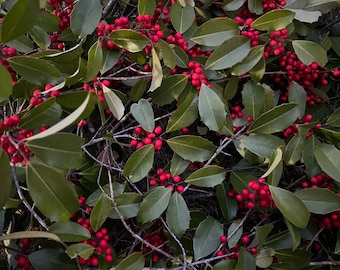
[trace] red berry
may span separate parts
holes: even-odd
[[[90,266],[96,267],[96,265],[97,267],[99,262],[98,258],[94,257],[93,257],[89,259],[89,262]]]
[[[113,259],[112,255],[106,255],[105,257],[105,261],[109,263],[113,261]]]
[[[223,243],[227,242],[227,237],[225,235],[221,235],[223,236],[220,236],[220,242]]]
[[[242,243],[247,244],[251,243],[250,242],[250,238],[246,235],[244,235],[244,237],[243,235],[241,239]]]
[[[178,191],[176,192],[182,193],[184,191],[184,187],[182,185],[178,185],[176,189]]]
[[[173,177],[173,181],[176,183],[180,182],[181,181],[181,177],[177,175]]]
[[[155,127],[154,132],[155,134],[160,135],[162,132],[163,131],[161,127],[160,126],[156,126],[158,127]]]

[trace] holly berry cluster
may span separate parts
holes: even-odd
[[[159,232],[155,232],[151,234],[147,235],[143,237],[145,241],[162,250],[165,250],[165,244],[167,240],[163,233],[161,231]],[[160,260],[160,256],[158,252],[152,250],[150,246],[146,245],[143,245],[141,250],[145,258],[145,259],[149,258],[153,261],[152,262],[156,263]]]
[[[240,240],[240,244],[236,243],[233,247],[229,247],[228,242],[228,237],[224,235],[220,235],[220,242],[221,244],[218,251],[216,253],[217,256],[222,256],[226,254],[232,254],[229,256],[224,257],[225,260],[234,259],[238,259],[239,255],[239,251],[242,247],[247,249],[248,250],[250,254],[255,255],[257,254],[257,248],[255,247],[251,247],[247,248],[251,241],[250,237],[247,235],[243,235]]]
[[[45,87],[45,91],[41,91],[40,89],[37,89],[33,91],[33,95],[31,99],[30,100],[30,104],[35,107],[36,106],[40,105],[42,103],[47,99],[50,97],[52,97],[56,98],[60,96],[60,92],[57,90],[49,90],[53,88],[53,85],[51,84],[46,84]]]
[[[303,122],[300,124],[302,124],[306,125],[311,124],[313,117],[311,114],[307,114],[300,120],[302,121],[297,120],[297,122],[290,126],[285,129],[283,133],[283,136],[287,138],[291,136],[291,135],[295,135],[299,133],[299,128],[298,130],[299,122]],[[320,129],[322,124],[318,123],[308,131],[306,135],[306,139],[313,135],[313,129]]]
[[[140,127],[136,127],[134,130],[133,138],[131,139],[130,144],[132,147],[136,147],[138,149],[144,146],[144,145],[148,145],[152,144],[154,145],[154,149],[157,151],[161,150],[163,143],[163,139],[159,136],[161,135],[163,131],[162,127],[158,126],[156,126],[153,131],[154,132],[148,132],[144,130],[144,129]]]
[[[181,176],[178,175],[172,176],[170,172],[166,172],[163,168],[158,168],[156,172],[157,174],[156,176],[151,178],[149,181],[150,186],[165,186],[172,189],[174,191],[181,193],[184,191],[184,186],[182,181]]]
[[[31,247],[31,240],[28,238],[24,238],[20,240],[19,248],[20,246],[20,253],[19,253],[15,255],[15,259],[17,262],[17,268],[19,269],[28,270],[32,269],[32,265],[29,260],[28,257],[28,256],[34,249],[34,247]]]

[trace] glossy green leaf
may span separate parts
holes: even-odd
[[[297,104],[296,109],[298,112],[298,116],[300,119],[305,115],[306,103],[305,101],[307,97],[307,94],[304,88],[300,85],[294,81],[290,84],[289,91],[288,102]]]
[[[187,168],[190,163],[190,161],[184,159],[175,153],[174,152],[171,162],[170,167],[170,171],[171,175],[175,175],[174,176],[182,174]]]
[[[269,186],[272,197],[279,210],[291,223],[300,228],[305,228],[308,223],[310,218],[308,210],[305,205],[296,195],[289,191],[278,187],[273,186]],[[294,205],[294,207],[291,206]]]
[[[254,0],[248,0],[248,7],[251,12],[256,14],[259,15],[263,14],[263,5],[262,1]]]
[[[178,1],[183,7],[188,5],[192,7],[196,6],[195,5],[195,4],[194,0],[180,0]]]
[[[252,81],[253,81],[257,83],[262,79],[265,73],[266,69],[266,62],[264,57],[262,57],[259,61],[249,72]]]
[[[173,48],[175,55],[176,62],[177,66],[183,68],[187,68],[187,67],[189,60],[188,56],[184,50],[178,46],[174,46]]]
[[[228,11],[235,11],[242,7],[243,5],[246,1],[247,0],[224,0],[222,6],[223,4],[223,10]]]
[[[246,148],[255,154],[261,157],[268,158],[272,155],[273,151],[280,147],[285,146],[285,145],[284,141],[276,136],[267,134],[250,134],[252,135],[242,137],[241,141]]]
[[[144,257],[142,253],[137,252],[130,255],[125,258],[117,265],[115,269],[118,270],[142,270],[144,267]]]
[[[90,223],[92,228],[95,232],[99,230],[108,217],[110,212],[111,202],[110,198],[104,193],[102,193],[99,198],[97,202],[93,208],[91,212],[90,219]]]
[[[311,259],[312,253],[309,251],[302,249],[297,249],[293,251],[290,249],[279,249],[281,250],[276,250],[275,255],[280,261],[288,262],[294,264],[292,265],[296,265],[299,269],[302,269],[308,266]]]
[[[110,34],[110,40],[116,44],[118,46],[128,51],[133,53],[138,52],[144,49],[147,44],[149,43],[149,39],[137,32],[133,30],[127,29],[123,29],[119,30],[116,30]]]
[[[40,47],[44,49],[48,48],[50,46],[51,42],[50,38],[46,31],[40,27],[36,25],[34,25],[29,32],[30,35],[36,44]]]
[[[264,225],[260,226],[256,226],[255,229],[256,233],[256,237],[258,241],[258,248],[261,249],[267,238],[271,231],[273,230],[274,226],[272,223],[271,223]]]
[[[248,54],[250,50],[250,43],[249,39],[242,36],[236,36],[225,41],[210,55],[205,64],[205,68],[213,70],[220,70],[224,69],[229,68],[242,61]]]
[[[316,175],[320,170],[320,168],[316,160],[314,153],[314,148],[321,142],[313,135],[307,139],[303,147],[302,153],[302,157],[306,166],[306,171],[309,177]]]
[[[272,265],[273,259],[274,254],[275,256],[275,250],[271,248],[264,248],[260,250],[259,254],[257,254],[255,259],[256,261],[256,266],[262,268],[266,268]]]
[[[160,50],[160,54],[165,66],[170,67],[168,68],[172,69],[176,67],[176,60],[174,51],[168,43],[162,39],[160,39],[157,43],[157,44],[156,48]]]
[[[60,221],[64,222],[68,220],[73,213],[77,210],[79,206],[76,192],[73,185],[58,171],[48,165],[30,160],[26,167],[27,186],[28,186],[30,195],[35,204],[42,213],[52,221]]]
[[[131,105],[130,109],[133,116],[136,120],[142,127],[145,131],[151,132],[153,131],[155,127],[154,114],[153,109],[151,105],[148,101],[144,99],[140,99],[138,102]]]
[[[137,217],[137,222],[143,224],[151,222],[160,217],[162,214],[167,208],[169,204],[172,192],[173,191],[169,188],[160,186],[151,190],[151,191],[144,199],[141,204]]]
[[[104,85],[102,85],[104,96],[109,108],[113,115],[117,120],[119,120],[124,116],[125,108],[123,103],[121,99],[109,88]]]
[[[91,235],[89,231],[81,225],[77,223],[70,221],[66,221],[68,222],[57,222],[52,224],[49,228],[49,232],[52,233],[56,234],[63,242],[77,242],[89,239],[91,238]]]
[[[112,68],[113,68],[120,56],[120,50],[112,50],[106,49],[108,48],[104,46],[102,49],[103,53],[103,63],[101,68],[100,71],[102,74],[108,71]]]
[[[71,133],[58,133],[42,138],[28,141],[26,144],[31,151],[39,158],[43,161],[52,166],[59,168],[65,169],[69,169],[76,168],[81,165],[82,161],[82,156],[81,147],[85,141],[84,139]]]
[[[16,2],[3,19],[1,31],[1,39],[2,43],[6,43],[21,36],[31,29],[34,24],[38,22],[39,18],[40,11],[40,7],[38,1],[32,0],[22,0]]]
[[[210,158],[214,152],[216,148],[213,143],[206,139],[198,136],[188,135],[183,135],[181,136],[177,136],[167,140],[167,142],[171,149],[177,154],[183,158],[189,160],[193,162],[197,161],[202,162]]]
[[[114,198],[118,208],[119,214],[116,212],[114,208],[111,209],[109,217],[113,219],[120,219],[120,214],[124,219],[128,219],[137,216],[143,197],[140,195],[135,193],[129,192],[125,192],[123,193],[114,197],[116,198]]]
[[[225,87],[223,91],[223,98],[226,100],[230,100],[236,95],[238,88],[239,81],[239,77],[235,76],[231,76],[231,77]]]
[[[265,99],[265,92],[264,88],[260,85],[256,84],[252,81],[248,81],[244,86],[243,90],[242,91],[242,102],[247,113],[249,114],[255,119],[263,112]]]
[[[190,126],[197,118],[198,116],[198,98],[196,93],[190,92],[193,94],[188,94],[188,95],[185,99],[177,108],[177,109],[174,114],[170,117],[166,129],[167,132],[171,132],[186,127]]]
[[[237,261],[233,259],[227,259],[229,260],[224,260],[220,261],[213,266],[212,270],[234,270],[236,265],[236,263]]]
[[[163,78],[163,73],[161,64],[158,56],[155,49],[153,47],[152,52],[152,78],[150,87],[148,90],[148,92],[152,92],[154,91],[161,86]]]
[[[51,13],[45,12],[43,12],[39,14],[39,19],[36,25],[37,25],[43,29],[47,32],[55,32],[59,31],[59,18],[55,15]]]
[[[213,187],[217,185],[222,183],[225,178],[226,173],[224,169],[220,167],[216,166],[210,166],[208,167],[204,167],[197,170],[190,175],[185,179],[185,183],[201,187]]]
[[[131,101],[136,102],[143,96],[147,89],[147,86],[148,80],[145,78],[138,80],[136,84],[132,87],[129,97]]]
[[[244,74],[252,70],[261,59],[263,57],[264,47],[263,45],[257,45],[259,46],[252,47],[248,55],[243,59],[241,63],[239,63],[232,67],[231,72],[232,75],[237,76]]]
[[[68,126],[74,123],[84,112],[91,103],[90,100],[90,94],[88,94],[83,102],[77,109],[67,116],[62,120],[56,124],[44,131],[26,139],[27,141],[46,137],[56,133],[62,130]]]
[[[85,37],[93,32],[96,28],[101,18],[102,12],[102,8],[100,0],[80,0],[75,4],[70,17],[70,26],[73,33],[76,37],[81,38]]]
[[[267,172],[263,175],[261,176],[263,177],[267,177],[267,183],[271,185],[276,186],[278,185],[281,179],[283,170],[283,161],[282,157],[284,152],[280,149],[282,148],[277,148],[272,154],[270,158]]]
[[[1,88],[0,97],[0,102],[5,101],[6,101],[11,94],[12,94],[13,88],[12,82],[12,78],[6,67],[4,65],[0,65],[0,90]]]
[[[74,259],[79,256],[80,257],[86,260],[87,259],[92,255],[95,249],[94,247],[88,244],[81,243],[77,243],[69,246],[66,248],[65,253],[72,259]]]
[[[56,69],[53,65],[48,62],[44,60],[26,56],[16,56],[8,59],[9,62],[12,68],[26,80],[34,84],[40,85],[49,83],[54,84],[58,84],[61,80],[60,73],[58,69]]]
[[[237,172],[235,171],[231,173],[230,177],[230,181],[232,185],[238,192],[239,193],[241,193],[243,189],[249,189],[248,186],[248,182],[249,182],[258,178],[252,174],[248,172],[241,172],[243,171]]]
[[[189,228],[190,220],[190,212],[185,201],[183,197],[180,193],[176,192],[174,192],[171,197],[170,200],[166,213],[166,220],[168,225],[170,229],[176,236],[180,238],[185,231]]]
[[[151,96],[157,105],[162,106],[168,104],[169,104],[179,97],[186,87],[187,86],[188,78],[187,76],[181,74],[177,74],[164,78],[164,79],[161,83],[160,87],[152,93],[151,92]]]
[[[260,133],[265,134],[269,134],[282,131],[286,128],[294,123],[297,118],[297,111],[295,110],[296,104],[287,103],[289,104],[283,104],[275,107],[260,115],[253,123],[249,128],[249,132]]]
[[[286,27],[291,23],[292,23],[294,16],[294,12],[287,10],[273,10],[266,13],[255,20],[250,26],[258,30],[272,32]]]
[[[4,206],[8,199],[11,191],[12,185],[12,173],[10,165],[10,161],[8,157],[6,152],[2,149],[0,149],[0,160],[1,176],[2,174],[1,181],[0,201],[0,208],[2,209],[3,205]]]
[[[96,41],[91,47],[88,52],[88,57],[87,68],[85,76],[83,79],[83,82],[87,82],[92,81],[101,69],[103,65],[103,51],[99,41]]]
[[[173,26],[177,32],[182,33],[183,33],[190,28],[190,27],[193,23],[195,18],[195,12],[193,8],[193,7],[187,5],[183,7],[178,3],[176,3],[171,6],[170,15],[171,21]]]
[[[317,145],[314,150],[314,154],[316,159],[322,170],[332,177],[335,181],[340,182],[340,150],[339,150],[333,145],[331,145],[323,143],[324,144]]]
[[[340,127],[340,108],[337,108],[328,118],[326,124],[333,127]]]
[[[69,270],[77,270],[78,268],[77,264],[75,260],[71,260],[67,254],[65,254],[65,250],[63,249],[58,249],[46,248],[36,251],[35,251],[28,256],[28,260],[30,261],[34,268],[39,269],[47,269],[54,270],[58,269]]]
[[[235,269],[236,270],[245,270],[243,269],[252,270],[256,270],[256,264],[255,260],[251,254],[244,248],[241,248],[237,263]]]
[[[27,231],[14,232],[0,236],[0,241],[9,240],[16,240],[26,238],[44,238],[52,240],[57,242],[62,243],[62,241],[56,234],[44,231],[31,231],[25,230]]]
[[[201,222],[198,227],[194,236],[193,241],[193,245],[194,257],[196,261],[207,256],[214,252],[218,247],[220,243],[219,237],[223,235],[223,231],[222,224],[209,215],[208,217]]]
[[[335,7],[339,7],[339,1],[337,0],[308,0],[306,5],[304,8],[305,10],[312,11],[321,11],[322,13],[326,13],[330,11],[331,9]]]
[[[138,3],[138,14],[143,15],[141,14],[146,14],[153,15],[154,12],[156,8],[156,1],[154,0],[139,0]]]
[[[293,245],[293,251],[300,245],[301,241],[301,235],[298,228],[292,224],[286,219],[285,218],[285,222],[287,226],[289,233],[292,239]]]
[[[207,46],[219,46],[225,41],[232,37],[238,36],[238,27],[237,23],[233,20],[229,18],[212,18],[198,27],[191,36],[191,40],[196,43],[200,45]]]
[[[295,195],[300,198],[302,202],[306,205],[308,211],[312,213],[324,215],[340,209],[340,199],[338,195],[328,189],[324,188],[306,188],[308,189],[303,189],[296,192]]]
[[[294,49],[294,50],[298,57],[305,65],[309,65],[314,62],[318,63],[321,67],[324,67],[328,61],[327,52],[318,44],[314,42],[306,40],[295,40],[291,42]]]
[[[231,189],[229,184],[228,186],[225,181],[219,185],[216,186],[216,196],[218,200],[220,208],[224,218],[228,221],[232,220],[236,217],[238,204],[237,201],[232,198],[228,197],[228,193]]]
[[[129,158],[124,166],[123,175],[129,177],[129,179],[133,182],[137,182],[144,178],[152,167],[154,159],[154,153],[155,151],[153,145],[146,145],[134,152]]]
[[[232,248],[237,244],[241,237],[243,233],[243,226],[239,226],[241,221],[240,220],[236,220],[229,226],[227,234],[228,241],[227,242],[229,248]]]
[[[303,147],[305,142],[305,138],[298,134],[293,137],[292,138],[287,145],[285,153],[284,161],[286,165],[293,165],[300,160],[301,160]]]
[[[315,133],[320,137],[324,139],[326,143],[332,144],[338,148],[340,148],[340,132],[338,132],[334,130],[326,128],[321,128],[316,130],[315,129]]]

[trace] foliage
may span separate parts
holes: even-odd
[[[340,1],[303,0],[159,0],[39,0],[5,0],[1,2],[0,109],[0,167],[2,175],[0,197],[1,269],[85,269],[89,267],[104,269],[142,269],[146,267],[181,269],[320,269],[324,266],[339,267],[340,239],[340,126],[339,93],[340,37],[333,26],[338,24]]]

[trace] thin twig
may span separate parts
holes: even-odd
[[[105,7],[104,8],[102,12],[102,18],[105,18],[112,8],[117,1],[118,0],[109,0],[109,1]]]

